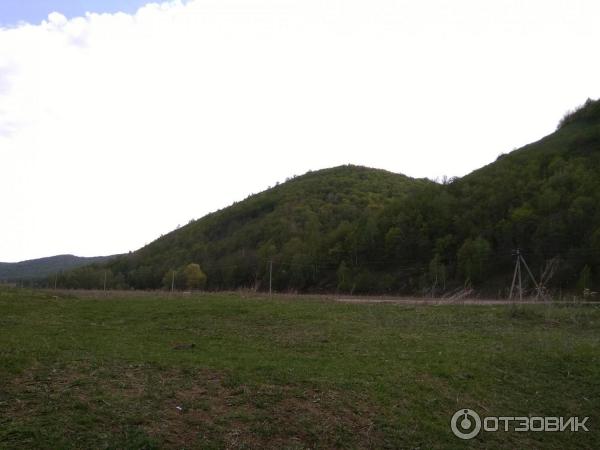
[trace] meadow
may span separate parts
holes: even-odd
[[[158,449],[167,448],[234,449],[431,448],[547,448],[551,449],[600,448],[600,306],[583,304],[495,305],[411,305],[376,303],[341,303],[322,298],[298,297],[245,297],[236,293],[177,295],[150,293],[131,295],[116,293],[87,295],[11,289],[0,290],[0,449]],[[469,407],[484,416],[589,416],[587,432],[484,432],[465,442],[452,435],[449,421],[456,410]]]

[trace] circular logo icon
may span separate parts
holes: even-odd
[[[478,435],[481,429],[481,420],[478,414],[474,411],[470,409],[461,409],[454,414],[451,420],[451,428],[456,437],[461,439],[468,440],[473,438]]]

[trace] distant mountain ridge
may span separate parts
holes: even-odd
[[[44,278],[61,271],[66,271],[90,264],[107,262],[116,256],[80,257],[74,255],[66,254],[29,260],[13,263],[0,262],[0,281],[10,281],[27,280]]]

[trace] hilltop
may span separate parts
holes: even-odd
[[[307,173],[217,212],[208,215],[166,235],[134,253],[116,258],[104,266],[77,271],[61,280],[65,285],[87,286],[77,276],[85,272],[88,285],[100,279],[100,271],[108,270],[112,287],[157,288],[170,285],[170,271],[177,271],[176,286],[185,287],[181,269],[189,263],[198,263],[207,274],[207,289],[231,289],[241,287],[267,290],[271,264],[273,289],[285,291],[333,291],[367,293],[442,293],[465,286],[503,295],[510,284],[514,261],[513,250],[521,249],[537,277],[552,260],[553,274],[549,284],[555,288],[574,289],[593,288],[600,271],[600,108],[598,101],[590,101],[564,117],[555,133],[522,148],[501,156],[494,162],[464,177],[441,184],[380,170],[357,166],[344,166]]]
[[[139,288],[158,288],[162,286],[165,273],[188,262],[199,262],[208,277],[208,287],[215,289],[229,289],[239,286],[265,288],[269,261],[273,261],[273,286],[277,289],[328,289],[337,284],[336,271],[342,259],[351,258],[354,264],[360,259],[362,264],[367,264],[367,255],[360,253],[372,244],[368,235],[373,233],[374,217],[400,200],[412,197],[424,187],[437,188],[436,184],[427,180],[419,180],[385,171],[356,166],[341,166],[307,173],[189,224],[162,237],[131,255],[120,258],[109,265],[113,273],[124,274],[127,285]]]

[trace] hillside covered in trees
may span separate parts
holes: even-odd
[[[548,287],[569,290],[598,289],[600,274],[600,101],[589,101],[579,109],[566,115],[555,132],[537,142],[501,156],[494,162],[462,178],[439,183],[364,167],[344,166],[307,173],[191,223],[160,238],[132,254],[120,256],[103,265],[88,266],[61,276],[59,282],[66,287],[99,287],[106,272],[110,288],[156,289],[163,287],[186,287],[185,269],[192,263],[200,265],[203,277],[202,286],[212,290],[244,287],[262,290],[268,289],[271,267],[273,288],[278,291],[380,293],[441,293],[469,285],[480,291],[504,295],[511,282],[516,248],[520,249],[537,278],[548,266],[553,268]]]
[[[58,272],[71,270],[78,267],[89,265],[95,263],[102,263],[107,261],[113,256],[87,257],[80,257],[72,255],[57,255],[54,256],[18,262],[14,263],[0,262],[0,281],[19,281],[37,279],[56,274]]]

